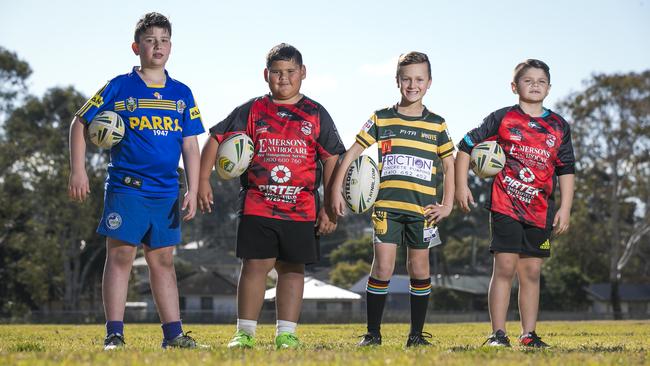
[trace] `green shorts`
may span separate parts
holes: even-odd
[[[378,210],[373,211],[372,219],[374,232],[374,244],[381,243],[390,243],[400,245],[404,244],[410,248],[419,249],[424,249],[431,248],[440,244],[441,242],[437,226],[428,223],[422,218],[404,214]]]

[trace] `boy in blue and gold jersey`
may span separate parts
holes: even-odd
[[[334,176],[330,200],[332,213],[342,216],[344,208],[341,188],[347,167],[367,148],[377,142],[378,148],[380,177],[380,187],[373,214],[374,238],[374,258],[367,286],[367,309],[368,331],[359,346],[381,345],[380,325],[389,284],[393,272],[398,244],[407,245],[407,267],[410,278],[411,328],[406,347],[431,345],[426,339],[432,335],[422,331],[431,290],[431,280],[429,270],[429,248],[441,243],[435,224],[450,214],[453,205],[454,187],[454,171],[453,144],[447,132],[446,124],[443,118],[429,111],[421,102],[431,84],[431,72],[428,57],[423,53],[411,52],[401,56],[398,62],[396,79],[402,100],[395,106],[376,111],[365,124],[357,136],[356,141],[345,155]]]
[[[107,237],[107,254],[102,286],[107,334],[104,344],[105,351],[124,346],[123,319],[131,266],[138,246],[143,242],[145,256],[150,272],[151,288],[162,324],[163,336],[163,347],[195,348],[197,343],[183,332],[180,320],[178,292],[173,261],[173,247],[181,241],[179,202],[178,163],[182,154],[188,186],[181,208],[187,212],[183,218],[186,222],[195,216],[200,156],[196,135],[204,132],[199,111],[191,91],[187,86],[169,76],[165,68],[171,49],[171,25],[167,18],[157,13],[148,13],[137,22],[132,49],[140,58],[141,66],[111,80],[78,111],[71,125],[70,136],[71,172],[68,190],[70,198],[82,202],[88,195],[89,185],[85,167],[85,145],[84,133],[87,126],[98,113],[108,110],[118,113],[125,122],[126,130],[123,140],[111,149],[105,188],[104,210],[97,232]]]

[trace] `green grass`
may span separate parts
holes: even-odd
[[[298,333],[305,346],[298,350],[276,351],[273,346],[274,325],[260,325],[257,337],[258,346],[253,350],[227,350],[225,345],[234,332],[234,325],[184,325],[185,330],[190,330],[199,343],[209,345],[209,349],[193,350],[172,350],[164,351],[160,349],[161,333],[160,326],[151,324],[127,324],[125,329],[127,349],[110,352],[102,352],[104,330],[102,325],[0,325],[0,365],[102,365],[107,364],[124,365],[309,365],[332,364],[352,366],[393,365],[544,365],[650,365],[650,321],[599,322],[540,322],[537,333],[554,348],[547,350],[526,350],[516,346],[511,349],[490,349],[479,347],[489,332],[489,325],[484,323],[442,324],[427,324],[425,330],[433,334],[434,347],[404,350],[408,328],[407,324],[387,324],[382,327],[384,345],[368,349],[358,349],[355,344],[365,329],[363,324],[341,325],[299,325]],[[508,323],[511,333],[518,333],[518,323]]]

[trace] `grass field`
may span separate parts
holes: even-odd
[[[127,349],[103,353],[103,325],[0,325],[0,365],[140,365],[309,365],[334,364],[350,366],[395,365],[580,365],[650,365],[650,321],[622,321],[618,322],[543,322],[538,325],[538,334],[554,348],[547,350],[524,350],[517,346],[510,349],[488,349],[480,346],[490,327],[486,323],[441,324],[427,324],[424,330],[433,334],[434,347],[405,350],[404,345],[408,328],[407,324],[387,324],[382,327],[384,342],[382,346],[369,349],[358,349],[355,344],[365,329],[364,325],[299,325],[298,333],[305,346],[298,350],[276,351],[272,345],[274,325],[261,325],[258,330],[258,347],[253,350],[229,350],[224,347],[235,330],[233,325],[184,325],[199,342],[210,347],[198,350],[172,350],[164,351],[160,349],[161,333],[160,326],[151,324],[127,324],[125,329]],[[518,323],[509,323],[508,327],[514,335],[519,330]]]

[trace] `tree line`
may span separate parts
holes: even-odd
[[[0,48],[0,318],[19,317],[32,311],[47,311],[53,308],[76,310],[99,308],[101,303],[99,287],[105,253],[104,239],[94,232],[101,213],[107,153],[89,144],[86,163],[91,189],[91,198],[82,204],[69,202],[66,191],[69,172],[68,135],[69,124],[75,112],[88,99],[72,87],[52,87],[39,97],[30,93],[26,84],[32,72],[29,64],[12,51]],[[587,302],[584,287],[591,283],[610,282],[615,318],[621,318],[620,283],[649,283],[650,275],[650,75],[649,71],[592,75],[580,90],[565,97],[554,108],[570,122],[577,161],[576,191],[569,233],[554,239],[552,255],[543,268],[542,309],[583,309]],[[457,209],[440,225],[447,244],[433,250],[432,267],[437,273],[448,274],[457,273],[489,275],[492,259],[488,252],[487,211],[475,208],[470,215],[462,215]],[[372,256],[369,237],[362,236],[362,228],[370,222],[366,214],[343,218],[334,236],[322,238],[323,260],[320,267],[331,268],[330,277],[335,283],[345,286],[367,273]],[[184,227],[184,242],[201,241],[208,247],[226,252],[234,251],[238,181],[219,181],[213,176],[216,194],[214,214],[199,217]],[[487,182],[475,178],[470,183],[474,196],[485,199],[489,189]]]

